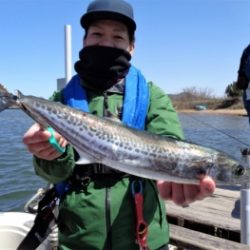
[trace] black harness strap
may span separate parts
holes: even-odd
[[[90,166],[84,168],[76,167],[74,173],[68,181],[62,183],[61,187],[55,185],[55,186],[47,191],[42,199],[39,201],[37,214],[34,221],[34,224],[28,233],[18,247],[17,250],[33,250],[37,248],[48,236],[52,230],[52,226],[57,223],[57,219],[54,214],[53,211],[56,205],[57,200],[64,196],[68,189],[74,188],[79,189],[85,191],[90,181],[97,179],[101,179],[108,177],[113,177],[119,179],[128,175],[126,173],[114,171],[111,169],[106,169],[106,166],[96,166],[90,164]]]
[[[17,250],[35,250],[47,237],[51,232],[51,223],[55,224],[56,223],[56,219],[54,215],[53,211],[55,207],[57,199],[55,188],[53,186],[53,188],[47,191],[45,195],[41,200],[38,205],[38,212],[35,218],[34,223],[34,224],[29,232],[25,237],[18,247]]]

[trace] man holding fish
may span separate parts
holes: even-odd
[[[62,183],[67,183],[67,189],[60,198],[58,225],[59,229],[59,249],[152,249],[168,249],[169,233],[166,217],[165,205],[162,199],[170,199],[179,205],[187,205],[192,202],[202,199],[212,194],[215,189],[215,183],[210,177],[204,176],[199,185],[150,180],[133,176],[120,171],[114,170],[102,164],[89,161],[81,161],[82,157],[70,143],[56,131],[48,131],[35,124],[25,134],[23,140],[29,150],[34,156],[34,164],[36,173],[43,178],[53,184]],[[53,97],[53,101],[59,101],[74,108],[89,112],[95,115],[109,119],[118,118],[126,125],[139,130],[145,130],[152,133],[177,139],[183,139],[182,130],[176,113],[173,108],[170,100],[163,91],[151,82],[146,82],[140,71],[130,64],[135,48],[135,36],[136,24],[134,20],[132,6],[123,0],[95,0],[89,4],[87,11],[81,18],[81,25],[85,30],[85,35],[83,39],[83,48],[79,54],[80,60],[75,63],[75,69],[77,73],[63,91],[56,93]],[[60,147],[55,147],[50,140],[52,133]],[[120,142],[125,148],[127,142]],[[58,149],[65,148],[64,152]],[[85,155],[88,156],[88,148]],[[119,146],[114,144],[114,148]]]

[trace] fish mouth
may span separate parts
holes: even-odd
[[[23,109],[24,110],[26,110],[25,106],[22,104],[21,100],[24,96],[21,91],[17,90],[15,90],[15,94],[14,97],[19,107]]]

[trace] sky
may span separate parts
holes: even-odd
[[[206,90],[215,96],[222,97],[228,84],[236,80],[240,57],[243,50],[250,42],[250,0],[126,0],[133,5],[135,20],[137,24],[135,52],[131,63],[141,70],[147,80],[152,81],[160,87],[168,94],[177,94],[186,89],[194,87],[198,90]],[[64,31],[65,25],[71,25],[72,31],[72,73],[75,74],[74,64],[79,58],[84,32],[80,25],[80,18],[85,12],[90,0],[0,0],[0,81],[11,93],[18,89],[25,94],[48,98],[56,89],[57,79],[65,77],[65,50]]]

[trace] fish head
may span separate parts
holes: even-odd
[[[47,122],[44,118],[43,111],[48,111],[46,110],[50,108],[50,102],[42,98],[32,96],[24,95],[18,90],[16,92],[17,102],[18,106],[35,121],[40,124],[43,128],[47,128],[49,126]]]
[[[241,162],[231,158],[231,157],[222,153],[218,155],[216,165],[218,166],[213,170],[215,171],[213,175],[215,180],[218,184],[227,185],[244,184],[250,182],[250,168],[243,162]]]

